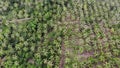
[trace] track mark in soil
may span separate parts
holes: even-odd
[[[60,61],[59,68],[64,68],[65,62],[65,48],[63,40],[62,42],[61,51],[62,49],[61,57]]]

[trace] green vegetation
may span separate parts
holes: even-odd
[[[0,64],[1,68],[120,68],[120,6],[120,0],[0,0]]]

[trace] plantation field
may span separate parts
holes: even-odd
[[[0,68],[120,68],[120,0],[0,0]]]

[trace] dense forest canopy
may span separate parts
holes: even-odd
[[[120,68],[120,0],[0,0],[0,68]]]

